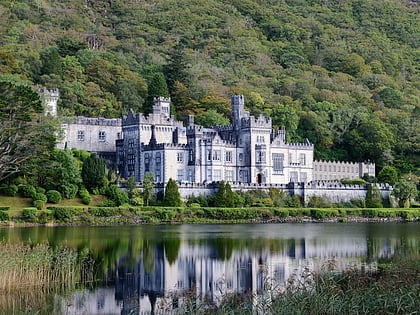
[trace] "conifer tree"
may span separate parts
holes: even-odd
[[[163,202],[165,206],[178,207],[182,205],[182,203],[179,191],[178,192],[178,187],[176,183],[173,179],[169,179],[165,189],[165,194]]]
[[[90,156],[83,164],[81,175],[84,184],[87,189],[91,191],[95,188],[99,187],[103,185],[103,180],[105,176],[106,172],[106,163],[102,158],[98,158],[95,154],[91,154]]]
[[[382,197],[381,193],[376,185],[369,185],[366,195],[365,202],[367,208],[381,208],[383,207],[382,202]]]

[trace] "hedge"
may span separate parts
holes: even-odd
[[[92,215],[99,217],[108,217],[120,215],[122,214],[122,208],[116,207],[89,207],[88,210],[88,212]]]
[[[48,207],[46,208],[52,211],[53,218],[59,221],[67,222],[71,219],[81,214],[85,211],[85,208],[81,207],[67,207],[51,206],[53,207]]]
[[[0,211],[0,221],[8,221],[9,219],[9,214],[5,211]]]
[[[6,211],[10,210],[10,206],[0,206],[0,211]]]

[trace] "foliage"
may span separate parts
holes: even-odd
[[[27,184],[29,185],[23,185],[19,187],[19,190],[23,197],[32,198],[35,196],[36,192],[36,188],[34,186]]]
[[[396,183],[392,192],[392,195],[398,198],[400,207],[409,207],[410,199],[411,199],[417,196],[417,188],[415,184],[407,180],[403,179],[400,180],[400,181]]]
[[[55,203],[60,203],[60,202],[62,199],[61,195],[58,191],[54,190],[48,190],[46,194],[48,201],[48,202]]]
[[[44,202],[45,204],[48,200],[48,199],[46,195],[42,193],[37,193],[31,198],[35,201],[36,200],[40,200]]]
[[[51,150],[55,143],[55,138],[56,130],[52,128],[50,124],[43,122],[40,118],[43,108],[38,94],[29,87],[2,81],[0,80],[0,124],[2,127],[2,132],[0,132],[0,182],[16,174],[24,172],[31,173],[31,166],[39,163]]]
[[[32,201],[33,206],[39,210],[41,210],[45,208],[46,202],[43,200],[33,200],[33,203]]]
[[[154,178],[154,173],[148,172],[146,172],[144,176],[143,185],[143,198],[146,205],[147,206],[148,206],[153,197],[154,182],[155,176]]]
[[[365,204],[367,208],[381,208],[383,207],[382,200],[382,195],[379,189],[376,185],[371,185],[368,186],[368,187],[365,200]]]
[[[8,212],[0,210],[0,221],[7,221],[9,220],[9,216]]]
[[[125,191],[121,190],[117,185],[113,184],[107,188],[107,196],[108,196],[110,200],[114,202],[115,206],[119,206],[125,204],[127,204],[129,200],[128,195]]]
[[[37,211],[38,211],[36,207],[34,208],[30,207],[32,208],[26,208],[22,209],[22,211],[21,216],[24,221],[32,222],[36,222],[37,216]]]
[[[106,171],[106,164],[104,159],[98,158],[95,154],[91,154],[83,163],[83,165],[81,173],[81,177],[84,185],[87,189],[91,191],[95,188],[102,186]]]
[[[164,196],[163,203],[165,206],[178,207],[182,205],[180,194],[178,190],[178,186],[174,180],[170,178],[165,188],[165,192]]]
[[[396,168],[392,166],[386,165],[388,166],[384,166],[378,174],[377,178],[380,183],[387,183],[391,185],[394,185],[398,180],[398,172]]]
[[[332,206],[332,204],[330,200],[325,196],[312,196],[309,198],[308,205],[306,206],[310,207],[323,208],[328,208]]]
[[[144,202],[143,198],[143,194],[141,190],[137,188],[135,188],[132,192],[130,200],[130,204],[136,206],[143,206]]]
[[[91,197],[87,189],[83,188],[79,190],[79,196],[81,197],[82,201],[84,204],[89,205],[91,202]]]
[[[0,192],[8,196],[15,197],[18,192],[18,186],[13,184],[8,184],[10,185],[5,185],[0,187]]]

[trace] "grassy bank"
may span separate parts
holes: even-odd
[[[245,208],[175,207],[122,207],[99,207],[82,205],[84,206],[49,206],[44,211],[31,207],[24,208],[18,215],[3,218],[3,224],[10,224],[10,220],[16,224],[22,223],[41,224],[51,223],[72,224],[132,224],[155,223],[233,223],[256,222],[331,222],[378,221],[417,221],[420,217],[420,209],[383,208],[379,209],[355,208],[277,208],[273,207]]]

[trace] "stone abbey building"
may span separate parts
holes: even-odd
[[[64,136],[58,147],[76,148],[93,152],[117,165],[120,177],[127,178],[133,175],[138,183],[143,181],[145,172],[153,172],[157,183],[165,183],[171,178],[183,183],[206,184],[223,180],[228,182],[244,184],[275,185],[294,183],[306,183],[314,181],[330,181],[345,178],[358,178],[366,174],[375,175],[374,163],[363,163],[324,161],[313,161],[314,147],[307,139],[302,143],[290,143],[286,141],[286,133],[285,129],[273,130],[271,118],[262,115],[254,118],[244,107],[244,96],[235,94],[231,99],[232,113],[232,124],[228,126],[215,126],[208,128],[195,124],[193,116],[189,116],[186,126],[170,115],[170,98],[155,98],[152,112],[148,115],[131,111],[124,117],[112,119],[79,117],[72,119],[67,118],[63,125]],[[51,98],[46,98],[50,112],[57,113]],[[58,97],[58,91],[54,90],[54,97]]]

